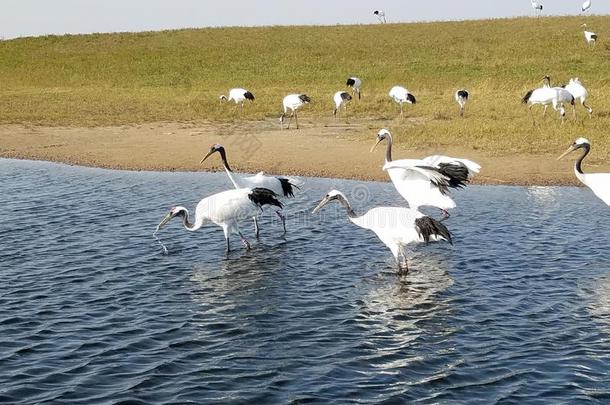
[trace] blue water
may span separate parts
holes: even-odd
[[[359,212],[377,205],[402,203],[390,184],[307,178],[305,188],[288,207],[288,233],[284,238],[276,218],[269,212],[261,222],[262,236],[257,242],[250,222],[242,225],[254,248],[246,252],[235,239],[228,258],[221,229],[211,225],[191,234],[172,221],[159,235],[170,251],[165,256],[151,234],[170,206],[178,203],[191,208],[202,197],[231,187],[224,174],[127,172],[83,168],[39,162],[0,160],[0,205],[4,212],[0,225],[0,402],[15,404],[52,403],[401,403],[418,401],[422,403],[609,403],[610,395],[610,209],[584,188],[544,187],[473,187],[454,193],[458,208],[446,223],[455,238],[453,246],[445,243],[414,248],[408,276],[397,277],[391,254],[373,234],[350,224],[337,204],[326,206],[318,216],[309,213],[329,188],[343,189]]]

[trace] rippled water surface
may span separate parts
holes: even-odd
[[[87,404],[132,401],[136,403],[407,403],[512,402],[569,403],[610,402],[610,210],[587,189],[554,187],[472,187],[454,194],[459,207],[447,222],[456,243],[419,246],[412,251],[410,274],[398,278],[391,254],[373,234],[349,224],[336,203],[325,207],[320,215],[309,214],[317,202],[331,187],[344,190],[358,211],[377,205],[402,203],[390,184],[308,178],[300,195],[288,205],[288,233],[284,238],[272,213],[263,216],[261,239],[255,240],[251,223],[241,225],[254,247],[248,253],[234,239],[233,250],[227,258],[221,229],[211,225],[191,234],[172,221],[159,235],[170,250],[165,256],[151,234],[170,206],[177,203],[191,208],[202,197],[231,187],[224,174],[127,172],[82,168],[47,163],[0,160],[1,206],[4,213],[0,225],[0,402],[19,404],[78,402]]]

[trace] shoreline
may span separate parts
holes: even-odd
[[[203,164],[198,163],[215,142],[225,146],[229,163],[234,171],[254,173],[261,171],[272,174],[378,181],[389,181],[386,173],[382,171],[385,143],[378,146],[374,153],[369,152],[374,140],[376,122],[370,122],[363,128],[362,123],[325,125],[304,121],[300,130],[279,131],[274,120],[252,122],[154,123],[103,127],[56,127],[21,125],[0,125],[0,157],[7,158],[48,161],[88,167],[138,171],[203,171],[212,172],[222,170],[219,156],[215,154]],[[415,151],[400,144],[394,146],[393,153],[395,159],[421,157],[439,153],[473,160],[481,164],[482,170],[471,183],[484,185],[549,186],[571,186],[580,185],[573,173],[573,159],[555,160],[562,151],[554,153],[501,155],[488,151],[449,145],[438,147],[417,147]],[[585,171],[610,171],[610,165],[585,164]]]

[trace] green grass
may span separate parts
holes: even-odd
[[[331,94],[343,88],[349,74],[357,75],[364,80],[363,101],[351,105],[352,117],[387,118],[389,126],[406,142],[424,146],[449,144],[497,151],[503,153],[555,150],[576,136],[586,136],[594,140],[597,159],[610,157],[606,133],[610,125],[610,17],[586,17],[589,28],[599,34],[600,40],[594,50],[585,44],[581,28],[582,17],[528,18],[457,22],[348,26],[191,29],[159,32],[54,36],[0,41],[0,123],[89,126],[165,121],[232,120],[234,107],[220,104],[217,97],[231,87],[244,86],[256,94],[256,103],[246,105],[244,120],[259,120],[279,117],[282,96],[294,92],[306,92],[315,101],[302,112],[301,118],[329,119],[332,111]],[[543,74],[550,74],[557,84],[577,75],[591,91],[590,103],[595,110],[593,120],[584,120],[583,110],[579,110],[580,120],[560,125],[553,114],[535,128],[520,99],[529,88],[539,87]],[[398,109],[386,96],[393,84],[403,84],[415,94],[419,104],[406,107],[406,116],[419,118],[401,122],[395,119]],[[472,95],[465,120],[457,118],[453,92],[460,87],[468,88]]]

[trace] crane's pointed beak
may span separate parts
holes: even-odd
[[[174,217],[170,211],[162,220],[157,226],[156,232],[157,231],[160,229],[168,222]]]
[[[376,142],[370,150],[370,152],[373,152],[378,144],[383,140],[378,138]]]
[[[574,146],[572,145],[561,155],[556,159],[559,160],[560,160],[571,152],[575,150]]]
[[[312,212],[312,214],[314,214],[318,212],[321,208],[329,202],[329,198],[328,197],[324,197],[324,199],[316,206]]]
[[[211,151],[209,152],[208,152],[206,156],[200,161],[200,165],[201,164],[211,155],[216,151]]]

